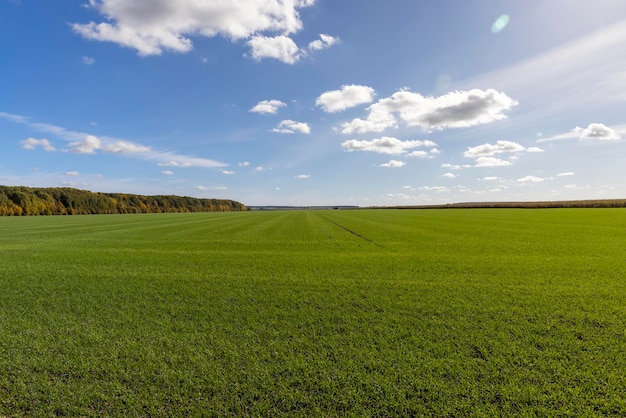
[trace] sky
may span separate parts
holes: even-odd
[[[0,184],[36,187],[72,187],[91,191],[233,199],[248,205],[352,205],[365,206],[410,205],[487,201],[525,201],[626,198],[626,2],[622,0],[463,0],[367,0],[92,0],[82,1],[0,0]]]

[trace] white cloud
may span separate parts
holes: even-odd
[[[227,175],[231,175],[235,174],[235,171],[227,170],[223,170],[222,173],[223,174]]]
[[[196,189],[198,190],[205,191],[209,190],[209,188],[204,186],[197,186]]]
[[[264,100],[257,103],[254,107],[249,110],[249,112],[265,114],[275,114],[280,107],[288,106],[285,103],[279,100]]]
[[[81,60],[85,65],[89,66],[95,63],[95,59],[91,57],[85,56],[84,55],[81,59]]]
[[[311,131],[309,126],[307,123],[292,121],[294,120],[283,120],[278,124],[276,128],[272,129],[273,132],[288,134],[298,133],[309,134]]]
[[[473,147],[470,147],[465,151],[464,156],[470,158],[485,157],[494,156],[501,153],[514,152],[520,152],[526,150],[523,146],[514,142],[508,141],[497,141],[495,145],[489,144],[485,144]]]
[[[406,165],[406,162],[395,160],[390,160],[389,162],[381,164],[380,167],[393,168],[398,168],[402,167]]]
[[[487,167],[506,166],[510,166],[511,162],[494,157],[480,157],[476,159],[476,167]]]
[[[156,165],[163,167],[189,167],[192,165],[188,163],[182,163],[177,161],[171,160],[170,161],[166,161],[160,162]]]
[[[544,152],[544,150],[538,147],[530,147],[526,149],[527,152],[534,153],[539,153]]]
[[[621,139],[620,135],[613,129],[601,123],[592,123],[586,128],[581,131],[580,139],[586,139],[609,140],[617,140]]]
[[[460,170],[464,168],[469,168],[473,167],[470,165],[464,164],[466,165],[461,165],[445,163],[443,164],[441,164],[441,168],[448,168],[452,170]]]
[[[468,127],[487,123],[507,118],[502,112],[519,104],[504,93],[491,89],[485,90],[473,89],[468,91],[455,91],[439,97],[425,97],[407,90],[400,90],[389,97],[382,99],[367,108],[369,113],[366,119],[357,118],[342,124],[341,132],[345,134],[372,132],[380,132],[386,129],[399,126],[395,114],[407,127],[417,126],[427,131],[449,128],[457,128]]]
[[[458,176],[453,173],[449,172],[445,173],[441,176],[443,177],[453,179],[451,178],[455,178]]]
[[[242,167],[246,167],[251,165],[251,163],[246,161],[244,162],[240,162],[239,161],[238,166]]]
[[[320,107],[326,112],[332,113],[341,111],[358,105],[372,102],[376,91],[371,87],[359,85],[344,85],[338,90],[326,91],[319,96],[316,100],[316,106]]]
[[[299,48],[291,38],[283,35],[273,37],[257,36],[250,39],[247,43],[250,47],[252,56],[255,60],[259,61],[266,58],[274,58],[288,64],[294,64],[301,58],[301,54]]]
[[[481,179],[484,181],[498,181],[503,179],[497,176],[488,176]]]
[[[192,166],[209,168],[218,167],[224,167],[228,165],[211,159],[181,155],[168,151],[157,151],[145,146],[128,141],[103,136],[99,137],[83,132],[72,131],[53,124],[33,122],[29,117],[0,112],[0,118],[25,125],[35,130],[52,134],[69,142],[69,148],[63,151],[87,154],[94,154],[96,150],[101,149],[106,152],[159,162],[159,166],[173,166],[188,167]]]
[[[68,171],[64,173],[67,176],[78,176],[79,174],[79,172],[75,171]]]
[[[575,174],[574,172],[561,172],[563,173],[559,173],[555,176],[559,177],[572,176],[576,175]]]
[[[169,170],[168,170],[161,171],[162,174],[167,175],[173,175],[174,173],[173,171]]]
[[[312,5],[315,0],[294,0],[288,1],[274,0],[217,1],[175,0],[90,0],[90,6],[98,11],[107,21],[99,23],[91,22],[85,24],[75,23],[71,25],[75,32],[87,39],[113,42],[136,50],[141,56],[161,54],[165,50],[180,52],[189,52],[193,47],[190,36],[214,37],[219,35],[234,40],[245,39],[254,35],[257,39],[261,33],[268,32],[287,34],[295,33],[303,28],[298,9]]]
[[[294,177],[296,179],[308,179],[312,176],[309,174],[301,174]]]
[[[438,144],[428,140],[423,141],[417,140],[413,140],[403,141],[396,138],[383,136],[383,137],[375,139],[369,141],[365,140],[358,140],[354,139],[343,142],[341,145],[346,151],[370,151],[385,154],[393,154],[397,155],[406,153],[408,149],[427,146],[432,148]]]
[[[443,192],[447,192],[451,190],[447,187],[441,186],[423,186],[425,187],[420,187],[419,190],[426,191]]]
[[[524,176],[526,177],[519,178],[517,181],[521,183],[535,183],[542,182],[546,179],[534,176]]]
[[[100,140],[95,136],[91,135],[87,135],[80,141],[76,141],[70,142],[68,151],[76,153],[91,154],[95,153],[96,150],[101,148],[102,145]]]
[[[577,139],[586,140],[617,140],[621,139],[621,135],[626,135],[626,124],[619,125],[614,127],[609,127],[601,123],[590,123],[587,128],[576,127],[570,131],[537,140],[538,143],[547,142],[566,140],[573,140]]]
[[[143,153],[150,152],[151,150],[149,147],[125,141],[114,141],[116,142],[105,144],[107,145],[102,146],[102,151],[110,153],[124,154]]]
[[[308,50],[314,51],[326,49],[339,42],[340,40],[339,38],[324,34],[320,34],[320,39],[310,42],[308,46]]]
[[[34,150],[40,147],[49,152],[55,151],[56,149],[50,142],[49,140],[44,138],[40,139],[30,137],[26,139],[21,141],[20,141],[23,149]]]

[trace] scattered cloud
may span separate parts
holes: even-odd
[[[23,149],[34,150],[38,148],[42,148],[46,151],[51,152],[57,149],[51,144],[49,140],[44,138],[40,139],[30,137],[26,139],[21,141],[20,141]]]
[[[580,139],[586,139],[609,140],[617,140],[621,139],[620,135],[613,129],[601,123],[592,123],[586,128],[581,130]]]
[[[447,192],[451,190],[447,187],[443,186],[422,186],[424,187],[420,187],[419,190],[426,191],[443,192]]]
[[[466,164],[460,165],[447,163],[443,163],[442,165],[441,163],[441,168],[447,168],[453,170],[460,170],[466,168],[470,168],[473,166]]]
[[[284,35],[274,36],[275,37],[257,36],[252,37],[247,43],[251,49],[251,53],[253,58],[258,61],[267,58],[273,58],[288,64],[295,64],[302,56],[300,50],[294,41],[290,38]]]
[[[448,178],[452,179],[457,177],[459,176],[455,174],[450,172],[449,172],[442,174],[442,177],[447,178]]]
[[[426,97],[405,89],[397,92],[391,96],[380,100],[367,108],[368,112],[366,119],[357,118],[341,125],[341,132],[345,134],[373,132],[379,132],[398,126],[398,117],[404,125],[411,127],[417,126],[426,131],[468,127],[488,123],[506,118],[503,112],[519,104],[504,93],[492,89],[486,90],[475,89],[467,91],[455,91],[439,97]]]
[[[497,141],[495,145],[489,144],[485,144],[473,147],[469,147],[464,154],[465,157],[472,158],[494,156],[501,153],[518,152],[524,151],[526,149],[522,145],[509,141]]]
[[[526,150],[526,152],[535,153],[539,153],[544,152],[544,150],[538,147],[528,147]]]
[[[102,145],[100,139],[95,136],[91,135],[86,135],[82,140],[70,142],[67,151],[76,153],[85,154],[94,154],[96,150],[100,149]]]
[[[246,167],[251,165],[251,163],[246,161],[244,162],[240,162],[239,161],[238,166],[242,167]]]
[[[532,176],[528,175],[530,176],[527,176],[517,179],[518,182],[523,183],[535,183],[542,182],[546,179],[540,177]]]
[[[344,85],[338,90],[327,91],[321,94],[316,100],[316,106],[320,107],[326,112],[331,113],[338,112],[363,104],[372,102],[376,91],[371,87],[359,85]]]
[[[497,181],[504,180],[500,177],[496,176],[488,176],[484,177],[480,180],[487,181]]]
[[[222,173],[223,174],[227,175],[231,175],[235,174],[235,171],[227,170],[223,170]]]
[[[555,135],[537,140],[538,143],[566,140],[574,140],[578,139],[583,140],[598,140],[603,141],[620,140],[622,135],[626,135],[626,124],[620,125],[613,127],[609,127],[601,123],[591,123],[585,128],[577,127],[568,132]]]
[[[150,152],[152,148],[142,145],[141,145],[126,141],[117,141],[104,145],[102,148],[103,152],[122,154],[145,153]]]
[[[386,163],[380,164],[380,167],[393,168],[398,168],[402,167],[406,165],[406,162],[395,160],[390,160],[390,161]]]
[[[248,111],[250,112],[264,114],[276,114],[279,108],[287,106],[287,104],[279,100],[264,100],[259,102],[253,107]]]
[[[84,55],[81,59],[81,60],[85,65],[89,66],[95,63],[95,59],[91,57],[85,56]]]
[[[196,189],[201,191],[205,191],[209,190],[209,188],[204,186],[200,186],[202,185],[198,186],[197,185]]]
[[[475,166],[478,167],[489,167],[506,166],[510,166],[512,163],[509,161],[504,160],[494,157],[477,157]]]
[[[308,48],[311,51],[315,51],[329,48],[334,45],[341,41],[338,37],[334,37],[326,34],[319,34],[320,39],[313,41],[309,43]]]
[[[103,136],[97,136],[83,132],[72,131],[53,124],[35,122],[29,117],[0,112],[0,118],[27,126],[34,130],[47,133],[69,142],[68,147],[63,151],[81,154],[94,154],[99,150],[108,153],[126,156],[153,161],[157,161],[159,166],[198,167],[211,168],[228,166],[228,164],[205,158],[182,155],[169,151],[158,151],[146,146],[129,141]],[[35,143],[31,141],[25,145],[43,147],[44,143]]]
[[[174,173],[173,171],[169,170],[168,170],[161,171],[162,174],[167,175],[173,175]]]
[[[68,171],[64,173],[67,176],[78,176],[79,174],[79,172],[75,171]]]
[[[576,174],[573,172],[561,172],[563,173],[559,173],[555,176],[560,177],[573,176]]]
[[[296,179],[308,179],[312,176],[309,174],[301,174],[294,177]]]
[[[392,154],[396,155],[405,154],[409,149],[421,147],[435,147],[437,144],[432,141],[427,140],[423,141],[419,140],[413,140],[403,141],[396,138],[383,136],[383,137],[375,139],[369,141],[352,139],[344,142],[341,145],[345,150],[350,152],[355,151],[369,151],[384,154]]]
[[[286,134],[292,134],[297,133],[310,134],[311,130],[307,123],[292,121],[294,120],[283,120],[278,124],[276,128],[272,129],[273,132],[281,133]]]

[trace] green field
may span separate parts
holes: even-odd
[[[219,213],[73,216],[0,218],[0,416],[507,416],[626,416],[626,209],[558,209],[554,210],[470,209],[466,210],[419,210],[297,211]]]

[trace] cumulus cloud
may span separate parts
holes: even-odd
[[[313,41],[309,43],[308,48],[311,51],[315,51],[319,50],[326,49],[339,42],[341,40],[337,37],[335,37],[325,34],[319,34],[320,39]]]
[[[577,128],[581,132],[580,139],[612,140],[617,140],[621,139],[620,135],[613,129],[601,123],[591,123],[587,128],[583,129]]]
[[[489,167],[506,166],[510,166],[512,162],[493,157],[478,157],[476,160],[476,167]]]
[[[294,41],[290,38],[284,35],[280,35],[272,37],[260,36],[253,36],[247,43],[251,49],[251,54],[254,59],[258,61],[267,58],[274,58],[288,64],[294,64],[302,57],[300,50]]]
[[[38,148],[42,148],[46,151],[51,152],[57,149],[51,144],[49,140],[44,138],[40,139],[30,137],[26,139],[21,141],[20,141],[23,149],[34,150]]]
[[[542,182],[546,179],[540,177],[532,176],[528,175],[530,176],[527,176],[517,179],[518,182],[523,183],[535,183]]]
[[[68,151],[76,153],[87,154],[93,154],[96,150],[101,148],[101,141],[96,136],[90,135],[86,135],[83,140],[70,142]]]
[[[626,135],[626,125],[620,125],[613,127],[609,127],[601,123],[591,123],[585,128],[577,127],[568,132],[558,134],[548,137],[539,139],[537,143],[567,140],[573,140],[577,139],[584,140],[598,140],[602,141],[619,140],[621,139],[621,135]]]
[[[314,0],[297,0],[291,1],[271,0],[223,1],[167,0],[135,0],[131,1],[111,0],[90,0],[90,6],[106,18],[106,22],[75,23],[71,25],[75,32],[87,39],[112,42],[134,49],[142,56],[160,54],[165,50],[180,52],[189,52],[193,46],[189,36],[199,36],[212,37],[220,35],[233,40],[245,39],[264,32],[282,33],[284,35],[295,33],[303,28],[298,9],[313,5]]]
[[[417,140],[413,140],[403,141],[396,138],[383,136],[383,137],[375,139],[369,141],[365,140],[358,140],[354,139],[343,142],[341,145],[346,151],[369,151],[384,154],[393,154],[398,155],[406,153],[409,149],[421,147],[434,147],[438,144],[428,140],[423,141]]]
[[[473,147],[470,147],[465,151],[464,156],[470,158],[485,157],[494,156],[501,153],[516,152],[520,152],[526,150],[523,146],[514,142],[508,141],[497,141],[496,144],[485,144]]]
[[[316,100],[316,106],[320,107],[326,112],[332,113],[341,111],[358,105],[372,102],[376,91],[371,87],[359,85],[344,85],[338,90],[327,91],[321,94]]]
[[[279,100],[264,100],[259,102],[253,107],[248,111],[250,112],[264,114],[275,114],[279,108],[287,106],[286,103]]]
[[[299,133],[308,134],[311,132],[310,128],[308,124],[303,122],[298,122],[291,120],[283,120],[278,124],[276,128],[272,129],[273,132],[281,133],[286,134],[290,134]]]
[[[449,128],[457,128],[468,127],[488,123],[506,118],[503,112],[519,104],[504,93],[491,89],[485,90],[473,89],[468,91],[455,91],[439,97],[426,97],[408,90],[400,90],[389,97],[380,100],[367,108],[368,114],[365,119],[356,118],[341,125],[341,132],[345,134],[373,132],[380,132],[386,129],[398,126],[398,120],[408,127],[417,126],[427,131]]]
[[[449,172],[442,174],[442,177],[447,178],[448,178],[452,179],[457,177],[457,175],[453,173]]]
[[[235,174],[235,171],[229,170],[223,170],[222,173],[223,174],[227,175],[231,175]]]
[[[251,165],[251,163],[247,161],[243,161],[245,162],[240,162],[239,161],[238,166],[242,167],[246,167]]]
[[[447,168],[453,170],[460,170],[464,168],[470,168],[473,166],[466,164],[462,165],[446,163],[442,163],[444,164],[441,164],[441,168]]]
[[[386,163],[380,164],[380,167],[393,168],[398,168],[402,167],[406,165],[406,162],[397,160],[390,160],[390,161]]]

